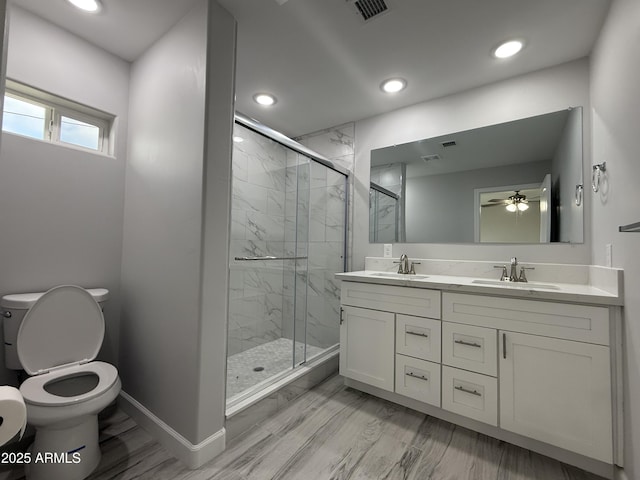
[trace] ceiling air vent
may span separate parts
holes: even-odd
[[[454,146],[456,145],[456,141],[452,140],[450,141],[446,141],[441,143],[442,147],[449,147]]]
[[[355,8],[360,16],[366,21],[367,21],[380,14],[388,10],[388,8],[384,0],[347,0],[347,2],[352,4]]]
[[[421,156],[421,159],[425,162],[433,161],[436,160],[440,160],[441,157],[437,154],[429,154],[427,155]]]

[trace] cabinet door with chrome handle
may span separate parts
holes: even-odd
[[[392,392],[394,388],[394,329],[395,319],[392,313],[347,306],[342,306],[340,333],[340,374],[348,378],[365,383]]]
[[[500,424],[501,428],[608,463],[612,463],[612,429],[610,363],[610,348],[605,346],[528,334],[500,331]]]

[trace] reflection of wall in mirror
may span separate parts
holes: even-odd
[[[420,208],[408,209],[406,213],[406,230],[408,242],[440,243],[473,243],[475,238],[474,201],[474,191],[478,188],[529,183],[542,180],[551,167],[550,161],[541,161],[514,165],[463,171],[449,174],[425,176],[407,179],[406,198],[407,205],[423,206]]]
[[[577,184],[582,184],[582,123],[581,119],[582,113],[582,108],[574,108],[570,112],[561,138],[552,161],[552,179],[553,203],[555,219],[552,229],[552,241],[579,243],[583,242],[583,216],[582,207],[575,204],[575,189]]]
[[[480,234],[480,242],[487,243],[527,243],[531,244],[539,242],[540,232],[540,210],[538,201],[528,201],[529,208],[525,211],[511,212],[507,210],[505,205],[497,205],[489,207],[483,207],[481,211]]]

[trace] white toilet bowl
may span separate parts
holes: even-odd
[[[31,451],[32,462],[27,469],[27,476],[31,479],[84,479],[99,465],[101,454],[98,443],[98,421],[97,414],[113,401],[121,390],[121,384],[116,368],[109,364],[101,362],[91,362],[83,365],[63,368],[50,373],[31,377],[21,385],[20,390],[24,398],[27,409],[28,422],[36,428],[36,436]],[[56,452],[59,456],[44,462],[35,462],[40,458],[44,460],[46,453]]]
[[[35,440],[30,450],[31,460],[25,469],[28,480],[83,480],[97,467],[101,457],[98,441],[98,413],[114,400],[120,392],[121,384],[116,367],[107,363],[94,361],[102,343],[104,334],[104,320],[101,309],[91,295],[83,288],[72,286],[59,286],[42,295],[24,316],[17,336],[17,353],[25,371],[31,375],[20,387],[27,409],[27,422],[36,428]]]

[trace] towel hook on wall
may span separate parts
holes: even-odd
[[[576,185],[575,194],[575,202],[576,206],[580,206],[582,205],[583,197],[583,186],[582,184],[578,184]]]
[[[598,192],[600,188],[601,181],[601,177],[604,172],[606,172],[606,162],[601,162],[603,163],[597,164],[592,166],[592,188],[594,192]]]

